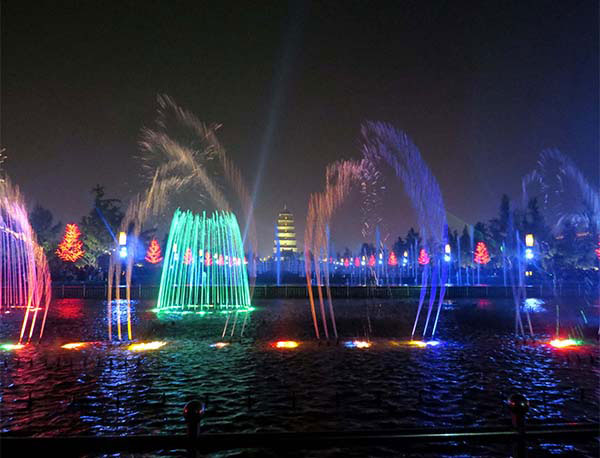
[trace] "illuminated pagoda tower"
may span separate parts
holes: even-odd
[[[277,226],[276,237],[274,240],[273,254],[277,253],[278,241],[280,245],[280,252],[282,257],[287,257],[293,253],[297,253],[296,237],[293,214],[289,212],[285,204],[283,211],[279,213],[277,220]]]

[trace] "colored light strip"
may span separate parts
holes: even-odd
[[[348,341],[344,343],[344,346],[348,348],[358,348],[362,349],[371,347],[371,342],[366,341],[354,340],[352,341]]]
[[[416,340],[412,340],[408,342],[409,345],[416,346],[422,348],[424,348],[428,346],[436,346],[440,344],[441,342],[436,340],[426,341]]]
[[[549,343],[552,347],[559,348],[565,348],[570,347],[577,346],[581,345],[581,341],[579,341],[571,339],[555,339],[549,342]]]
[[[295,341],[278,341],[273,345],[277,348],[284,349],[291,349],[299,347],[299,343]]]
[[[76,342],[72,343],[68,343],[61,346],[61,348],[66,349],[77,349],[85,347],[89,345],[91,343],[89,342]]]
[[[160,348],[166,345],[166,342],[160,341],[152,341],[154,342],[140,343],[132,344],[127,347],[128,350],[133,351],[142,351],[155,350]]]
[[[0,347],[3,350],[8,351],[21,349],[25,347],[25,345],[23,344],[2,344]]]
[[[226,347],[230,345],[228,342],[217,342],[209,345],[213,348],[218,348],[218,349]]]

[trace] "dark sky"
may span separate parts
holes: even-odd
[[[167,93],[207,122],[222,122],[221,139],[253,189],[264,153],[264,165],[256,198],[259,239],[263,254],[271,247],[274,217],[285,202],[297,216],[299,236],[303,231],[308,195],[323,188],[325,165],[339,158],[359,158],[359,125],[366,119],[389,121],[410,134],[439,181],[448,211],[459,221],[474,222],[495,215],[502,192],[517,198],[521,177],[532,168],[541,149],[554,146],[569,154],[595,184],[599,178],[598,1],[397,1],[285,3],[281,2],[176,2],[160,1],[78,2],[2,1],[1,143],[8,151],[7,171],[22,188],[30,202],[49,207],[63,223],[79,219],[92,206],[89,191],[97,182],[105,185],[109,194],[126,199],[142,189],[137,144],[140,128],[153,122],[157,93]],[[390,184],[384,207],[393,238],[414,222],[400,184]],[[357,195],[334,220],[336,248],[361,242]]]

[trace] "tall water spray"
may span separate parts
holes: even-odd
[[[18,342],[31,341],[37,324],[41,321],[39,328],[39,339],[42,338],[51,297],[51,281],[47,260],[42,248],[37,242],[34,232],[29,222],[24,200],[17,187],[11,184],[8,178],[0,180],[0,312],[8,311],[15,308],[24,308],[25,311]]]
[[[148,189],[131,200],[119,229],[127,234],[128,240],[137,240],[148,219],[158,217],[165,209],[169,201],[175,193],[187,189],[195,190],[199,200],[208,200],[217,210],[230,211],[231,207],[223,188],[231,189],[236,195],[245,218],[248,233],[243,242],[247,244],[249,266],[250,294],[254,285],[256,274],[254,254],[258,252],[255,225],[252,209],[252,200],[240,171],[227,155],[215,134],[220,125],[206,125],[192,113],[180,107],[169,96],[158,96],[159,109],[155,128],[143,128],[140,142],[143,163],[149,179]],[[121,274],[125,268],[125,286],[128,338],[132,339],[131,320],[131,280],[134,262],[137,256],[134,245],[129,245],[123,261],[116,249],[110,261],[107,300],[109,337],[112,341],[112,298],[117,299],[114,305],[117,309],[117,337],[122,338],[120,318]]]
[[[203,312],[210,311],[247,309],[250,305],[250,297],[243,245],[237,219],[231,212],[217,212],[208,218],[205,212],[198,214],[177,210],[173,217],[164,259],[157,305],[158,311],[196,311]]]
[[[404,133],[387,124],[368,122],[362,127],[363,145],[363,159],[359,161],[339,161],[327,167],[325,191],[310,195],[304,244],[306,276],[312,315],[317,339],[320,334],[311,279],[314,267],[322,327],[327,339],[329,336],[322,288],[320,254],[328,251],[327,232],[334,214],[347,197],[353,187],[360,184],[363,195],[368,197],[368,207],[377,202],[377,194],[364,189],[386,189],[378,185],[379,175],[377,164],[385,163],[392,168],[403,184],[407,195],[416,211],[425,249],[433,256],[433,271],[429,285],[431,265],[427,264],[422,268],[420,301],[411,336],[415,335],[426,296],[429,291],[429,305],[421,335],[435,335],[447,283],[448,267],[442,261],[444,247],[447,241],[447,225],[444,205],[439,186],[416,147]],[[337,338],[337,332],[329,284],[329,262],[324,264],[325,274],[325,288],[332,330]],[[432,315],[437,297],[437,312]],[[416,247],[412,258],[416,259]],[[441,284],[438,296],[438,280]]]

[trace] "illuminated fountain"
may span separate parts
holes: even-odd
[[[29,221],[24,201],[17,187],[12,185],[9,179],[0,180],[0,312],[7,312],[15,308],[24,308],[25,312],[19,338],[19,343],[28,342],[32,339],[36,325],[39,324],[39,339],[42,338],[51,296],[51,281],[47,260],[42,248],[37,242],[35,235]]]
[[[180,312],[192,311],[199,312],[230,310],[236,311],[247,310],[250,306],[250,297],[247,272],[244,260],[243,244],[237,220],[233,214],[228,212],[216,212],[211,217],[177,210],[174,215],[170,229],[161,278],[157,307],[159,311]]]
[[[418,333],[424,337],[429,333],[432,339],[435,334],[444,297],[448,274],[448,263],[443,261],[444,248],[447,243],[447,226],[444,202],[437,181],[423,160],[419,151],[406,134],[387,124],[367,122],[362,128],[363,144],[363,157],[361,161],[339,161],[327,167],[325,191],[310,195],[305,232],[305,269],[310,303],[316,337],[320,339],[320,328],[324,330],[325,338],[329,337],[322,287],[325,286],[331,326],[336,339],[337,332],[329,285],[329,262],[323,263],[325,283],[321,280],[321,253],[330,253],[328,232],[333,215],[345,200],[353,187],[360,185],[365,201],[362,206],[367,207],[366,215],[375,206],[378,198],[376,189],[382,189],[378,182],[380,178],[379,164],[383,163],[392,168],[400,181],[418,216],[418,222],[423,241],[421,252],[427,254],[427,261],[420,262],[422,271],[419,302],[411,337]],[[321,318],[321,328],[318,324],[314,295],[312,290],[313,276],[313,265]],[[421,332],[417,332],[427,292],[429,296],[427,310]],[[375,258],[369,260],[368,265],[373,277],[377,278]],[[367,262],[363,259],[362,265],[367,269]],[[378,242],[377,250],[381,249]]]
[[[158,114],[155,128],[143,128],[140,143],[145,168],[148,172],[148,189],[131,200],[121,223],[120,232],[125,235],[123,244],[115,239],[116,248],[111,256],[108,274],[107,310],[109,339],[113,340],[114,307],[116,311],[117,339],[122,340],[121,319],[121,308],[126,308],[127,337],[130,341],[133,337],[131,322],[131,284],[133,268],[137,255],[135,247],[144,226],[150,218],[156,218],[165,210],[172,195],[185,189],[192,189],[201,200],[206,198],[217,210],[231,212],[231,206],[222,189],[227,189],[233,192],[245,218],[245,228],[243,240],[248,246],[250,295],[253,288],[256,275],[254,256],[258,251],[252,199],[239,169],[229,158],[224,147],[220,143],[216,134],[219,125],[206,125],[192,113],[179,106],[169,96],[158,96]],[[124,271],[125,302],[121,300],[121,284]]]

